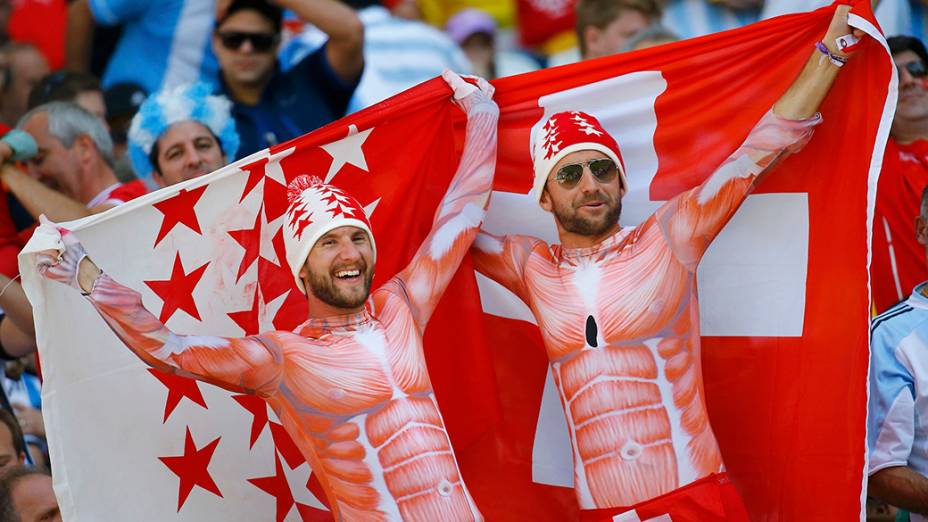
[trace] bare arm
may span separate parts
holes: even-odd
[[[905,466],[898,466],[881,469],[869,477],[867,494],[892,505],[915,513],[928,514],[928,478]]]
[[[274,0],[279,6],[290,10],[328,35],[329,39],[326,45],[326,56],[331,67],[343,80],[352,81],[359,76],[363,68],[363,55],[364,27],[354,10],[344,3],[337,0]]]
[[[68,5],[65,53],[65,65],[67,69],[78,71],[87,71],[89,67],[89,59],[91,42],[93,37],[94,20],[87,0],[74,0]]]
[[[0,177],[10,190],[34,218],[44,214],[51,220],[60,222],[73,220],[88,216],[94,213],[84,205],[45,185],[10,164],[4,164],[0,173]]]
[[[786,92],[773,106],[774,113],[784,118],[796,120],[809,118],[815,113],[827,94],[839,72],[840,68],[836,66],[822,53],[817,49],[811,49],[809,59],[797,78]],[[837,51],[835,39],[844,35],[851,34],[852,30],[847,22],[847,16],[851,6],[843,5],[837,7],[835,14],[827,31],[822,41],[831,52],[840,56],[846,56]],[[864,34],[858,30],[853,30],[854,35],[861,38]]]

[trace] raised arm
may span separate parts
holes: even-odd
[[[481,230],[477,235],[470,251],[476,271],[498,283],[512,292],[522,300],[527,302],[528,293],[525,287],[523,272],[525,263],[536,245],[543,242],[537,239],[524,236],[497,236]]]
[[[811,137],[814,127],[823,120],[816,111],[833,83],[840,69],[835,61],[846,60],[848,56],[837,51],[836,39],[852,33],[847,23],[848,6],[839,6],[822,41],[833,58],[816,48],[812,49],[806,65],[787,91],[762,118],[737,150],[723,162],[721,166],[700,185],[673,198],[656,212],[657,221],[678,259],[691,270],[695,270],[699,261],[711,242],[735,213],[749,193],[772,167],[787,154],[800,150]]]
[[[363,64],[364,27],[354,10],[345,3],[337,0],[272,0],[279,5],[293,12],[302,19],[327,34],[326,57],[334,72],[345,81],[353,81],[362,73]]]
[[[65,249],[60,256],[55,251],[38,255],[38,270],[47,278],[72,286],[84,294],[119,338],[139,357],[147,364],[159,370],[201,380],[236,392],[266,395],[275,391],[283,370],[282,351],[277,333],[241,338],[229,338],[210,336],[179,335],[172,332],[143,306],[139,293],[118,283],[103,273],[86,255],[82,246],[72,233],[60,228]]]
[[[473,241],[483,220],[488,202],[496,163],[498,107],[491,99],[493,88],[483,80],[479,81],[479,89],[465,82],[457,75],[447,71],[442,75],[453,89],[455,102],[467,113],[465,142],[459,165],[446,193],[437,210],[431,231],[419,248],[410,264],[389,283],[401,286],[400,293],[406,297],[420,330],[424,330],[430,316]]]

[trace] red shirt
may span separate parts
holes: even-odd
[[[928,264],[925,247],[917,242],[915,234],[915,221],[920,212],[921,193],[928,185],[928,140],[921,140],[902,146],[891,139],[887,142],[882,171],[879,179],[873,225],[871,275],[871,285],[875,312],[881,312],[908,296],[916,285],[928,279]]]

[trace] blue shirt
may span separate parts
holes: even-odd
[[[893,466],[906,466],[928,477],[928,382],[928,299],[920,292],[928,283],[923,283],[915,289],[910,297],[873,319],[871,326],[870,398],[868,408],[868,424],[869,474]],[[916,518],[914,514],[912,520],[928,520],[923,517]]]
[[[662,24],[683,39],[692,38],[708,34],[736,28],[759,21],[760,8],[734,9],[704,0],[669,0],[664,9]]]
[[[358,82],[347,82],[338,76],[327,61],[324,46],[307,56],[294,67],[284,73],[278,66],[256,105],[249,105],[236,101],[226,89],[221,80],[220,92],[233,100],[232,112],[241,141],[236,160],[253,153],[306,134],[345,115],[349,102]]]
[[[214,0],[89,0],[89,7],[97,24],[122,27],[122,35],[103,75],[102,82],[104,88],[123,82],[137,83],[150,93],[199,80],[216,86],[219,66],[211,47],[211,36],[215,12]]]
[[[928,29],[928,8],[919,0],[882,0],[875,9],[876,17],[887,37],[903,35],[914,36],[928,45],[926,29]]]
[[[393,17],[388,10],[380,6],[372,6],[359,11],[358,15],[365,28],[365,40],[364,49],[365,69],[358,87],[349,105],[349,112],[357,111],[437,76],[446,68],[464,74],[471,73],[471,65],[459,47],[444,33],[424,23]],[[324,33],[310,26],[286,44],[279,54],[284,68],[297,63],[324,44],[327,37]]]

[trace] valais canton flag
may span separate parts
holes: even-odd
[[[748,199],[712,245],[699,268],[703,371],[710,417],[730,476],[754,520],[849,520],[863,516],[868,352],[868,233],[875,181],[895,102],[895,77],[888,52],[866,2],[858,3],[851,22],[872,36],[842,71],[821,109],[824,121],[803,151],[783,160]],[[145,306],[176,332],[235,336],[295,326],[305,318],[305,299],[292,285],[281,238],[286,182],[301,174],[315,175],[350,192],[366,207],[379,246],[375,288],[403,267],[430,229],[435,209],[458,163],[464,119],[441,80],[434,80],[303,137],[249,157],[209,175],[141,198],[103,214],[70,224],[94,260],[115,279],[141,292]],[[33,301],[45,378],[43,400],[57,494],[66,520],[311,520],[331,518],[321,488],[271,411],[257,399],[151,371],[122,344],[78,292],[37,276],[30,253],[50,247],[37,236],[20,257],[26,289]],[[556,242],[553,220],[526,195],[532,183],[529,135],[549,114],[568,109],[592,113],[618,139],[631,188],[623,201],[623,225],[639,223],[671,196],[700,183],[733,151],[797,75],[832,18],[833,6],[702,38],[496,81],[496,98],[502,110],[497,179],[485,228],[492,233],[527,233]],[[487,520],[569,520],[576,517],[569,438],[535,322],[524,303],[480,275],[466,259],[430,324],[425,338],[429,371],[466,483]]]

